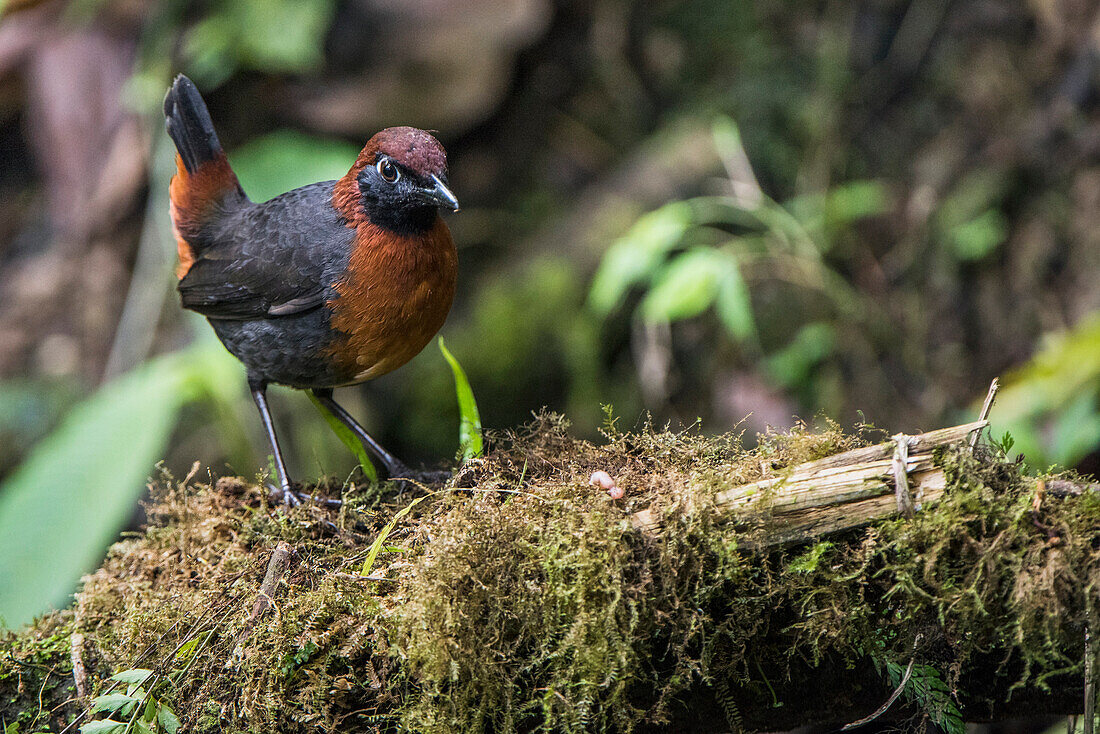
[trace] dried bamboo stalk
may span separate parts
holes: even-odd
[[[732,511],[750,512],[767,508],[772,514],[771,533],[765,543],[775,545],[811,538],[859,526],[873,520],[898,514],[891,469],[896,442],[890,442],[853,450],[799,465],[776,476],[724,490],[717,495],[717,504]],[[959,442],[988,425],[988,421],[982,420],[910,437],[906,469],[910,489],[916,506],[938,499],[944,492],[946,481],[942,470],[933,465],[932,451],[937,447]],[[659,520],[651,510],[642,510],[632,517],[632,524],[640,530],[653,531],[659,526]]]

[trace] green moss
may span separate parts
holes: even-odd
[[[120,669],[144,665],[174,677],[171,707],[197,731],[368,731],[397,726],[416,731],[632,731],[704,720],[749,728],[799,722],[798,716],[860,695],[879,701],[897,672],[915,657],[923,686],[906,690],[911,705],[947,717],[951,706],[978,711],[1080,678],[1083,630],[1100,577],[1100,503],[1094,495],[1036,502],[1036,481],[992,451],[945,450],[937,456],[949,483],[945,498],[909,520],[884,521],[807,545],[763,549],[772,521],[766,508],[733,516],[715,505],[716,492],[863,443],[832,426],[765,436],[751,452],[732,436],[712,438],[645,428],[628,434],[610,428],[600,446],[574,439],[559,416],[542,416],[519,432],[492,437],[486,458],[470,462],[396,526],[374,568],[386,582],[355,578],[370,542],[391,516],[423,493],[367,497],[352,489],[341,512],[306,506],[281,515],[268,508],[260,490],[239,480],[221,480],[214,489],[161,481],[149,509],[152,526],[144,536],[117,544],[101,570],[88,579],[71,617],[51,617],[7,642],[22,660],[66,670],[68,632],[83,631],[95,683]],[[276,591],[273,608],[255,622],[249,618],[270,552],[281,539],[294,546],[299,560]],[[33,716],[33,699],[13,682],[16,669],[0,660],[0,690]],[[606,470],[627,493],[617,502],[587,483],[592,471]],[[629,517],[644,508],[663,520],[661,533],[638,532]],[[844,675],[880,683],[858,691]]]
[[[74,682],[72,676],[70,637],[73,630],[71,614],[51,614],[39,620],[35,627],[19,635],[8,632],[0,632],[0,725],[20,724],[20,731],[36,731],[64,721],[65,717],[74,714],[77,707],[64,703],[74,695]]]

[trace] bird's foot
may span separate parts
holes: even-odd
[[[311,502],[332,507],[340,507],[343,503],[343,499],[330,498],[319,495],[314,495],[302,492],[296,492],[295,495],[301,502]]]
[[[282,504],[288,507],[295,507],[301,505],[301,500],[298,495],[288,484],[276,485],[272,483],[267,483],[266,486],[269,491],[271,497],[281,500]]]
[[[445,483],[451,476],[451,472],[434,470],[415,470],[401,463],[391,466],[387,465],[388,480],[397,484],[402,491],[417,488],[424,489],[431,486]]]
[[[387,474],[387,479],[391,481],[412,479],[416,479],[417,473],[402,462],[396,460],[384,464]]]
[[[444,484],[453,476],[453,471],[442,469],[440,470],[423,470],[415,473],[415,477],[422,483],[427,485]]]
[[[278,513],[284,513],[288,507],[297,507],[308,502],[332,506],[342,506],[342,500],[329,498],[296,491],[287,486],[277,486],[272,483],[267,483],[266,486],[272,498],[281,499],[281,503],[275,506]],[[338,534],[340,529],[331,521],[321,518],[320,523]]]
[[[338,507],[342,505],[342,500],[320,496],[294,490],[288,485],[277,486],[269,482],[266,486],[269,490],[272,497],[280,499],[283,505],[287,507],[295,507],[299,506],[303,503],[309,502],[334,507]]]

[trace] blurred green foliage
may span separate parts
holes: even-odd
[[[1028,362],[1005,375],[990,419],[992,436],[1011,433],[1015,447],[1031,465],[1041,469],[1051,465],[1073,466],[1100,444],[1100,313],[1095,313],[1070,330],[1047,336],[1036,355]]]
[[[42,438],[52,428],[57,416],[63,412],[79,397],[79,386],[72,380],[39,378],[0,380],[0,477],[9,472],[34,442]]]
[[[321,63],[323,42],[335,9],[335,0],[219,0],[211,3],[203,18],[189,29],[184,37],[184,54],[189,60],[189,69],[205,82],[216,85],[227,78],[240,68],[248,68],[277,73],[300,72],[316,69]]]
[[[303,73],[317,70],[322,64],[324,40],[336,11],[336,0],[214,0],[202,4],[200,15],[194,15],[194,4],[188,0],[166,0],[155,4],[149,9],[143,31],[138,65],[130,85],[131,101],[139,111],[153,109],[163,96],[167,79],[181,68],[201,86],[208,88],[220,85],[238,71],[247,70],[271,73]],[[69,17],[89,21],[108,0],[74,0],[69,7]]]
[[[634,309],[634,317],[649,323],[674,323],[713,311],[726,335],[745,350],[760,355],[761,363],[775,381],[791,389],[807,382],[811,366],[828,356],[836,344],[835,331],[861,327],[872,308],[824,258],[833,246],[832,236],[862,219],[883,213],[887,200],[881,186],[871,181],[848,182],[821,194],[802,196],[782,204],[770,199],[754,180],[736,125],[726,118],[715,126],[716,145],[730,159],[742,160],[744,180],[729,182],[735,193],[673,202],[639,218],[630,230],[610,246],[595,274],[588,296],[588,308],[600,319],[608,319],[627,299],[632,289],[641,288],[645,293]],[[823,315],[820,303],[815,301],[786,343],[761,342],[750,278],[779,280],[823,296],[831,312]],[[793,300],[770,306],[788,311],[798,307]]]
[[[276,131],[250,141],[231,152],[230,161],[245,191],[253,201],[261,202],[298,187],[316,182],[341,178],[347,172],[359,151],[358,147],[344,141],[284,129]]]
[[[0,484],[0,578],[7,580],[0,598],[0,622],[14,628],[51,607],[64,606],[78,579],[97,565],[104,549],[134,512],[134,506],[154,465],[161,459],[182,405],[199,400],[229,402],[241,383],[238,364],[223,350],[207,343],[151,360],[140,368],[104,386],[74,407],[58,428],[38,444],[24,462]]]
[[[1008,227],[1006,219],[1000,208],[1005,192],[1006,182],[1002,172],[991,170],[979,170],[965,176],[955,187],[939,208],[935,220],[938,235],[946,242],[957,259],[964,262],[979,260],[991,253],[1004,242],[1008,234]]]

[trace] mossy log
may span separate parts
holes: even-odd
[[[715,493],[715,504],[724,511],[735,512],[765,508],[772,514],[771,533],[762,541],[769,546],[824,537],[832,533],[857,527],[902,511],[895,496],[894,472],[898,441],[907,442],[904,461],[907,489],[913,496],[918,510],[923,503],[938,500],[947,486],[944,471],[934,460],[934,451],[957,443],[988,426],[988,421],[982,420],[912,436],[897,436],[891,442],[859,448],[779,470],[763,469],[766,478]],[[652,511],[642,510],[631,517],[633,525],[643,531],[654,531],[660,524]]]
[[[810,723],[839,725],[866,717],[898,693],[879,721],[927,718],[956,732],[965,721],[1080,713],[1084,708],[1085,630],[1095,620],[1100,576],[1100,498],[1076,477],[1032,475],[998,449],[962,440],[980,423],[918,436],[898,456],[919,512],[900,515],[893,485],[896,440],[872,444],[832,428],[767,435],[750,451],[735,436],[711,437],[651,430],[609,433],[601,445],[574,439],[562,419],[546,415],[521,431],[492,438],[488,455],[462,466],[447,483],[418,489],[346,487],[342,510],[310,505],[279,512],[251,482],[224,478],[206,486],[164,477],[153,484],[147,532],[114,545],[102,568],[86,579],[73,607],[0,639],[0,719],[28,731],[95,720],[73,677],[94,697],[110,689],[109,675],[134,667],[153,670],[160,704],[175,711],[190,732],[551,731],[773,731]],[[594,471],[608,472],[627,494],[619,501],[587,482]],[[359,575],[370,546],[384,533],[369,579]]]

